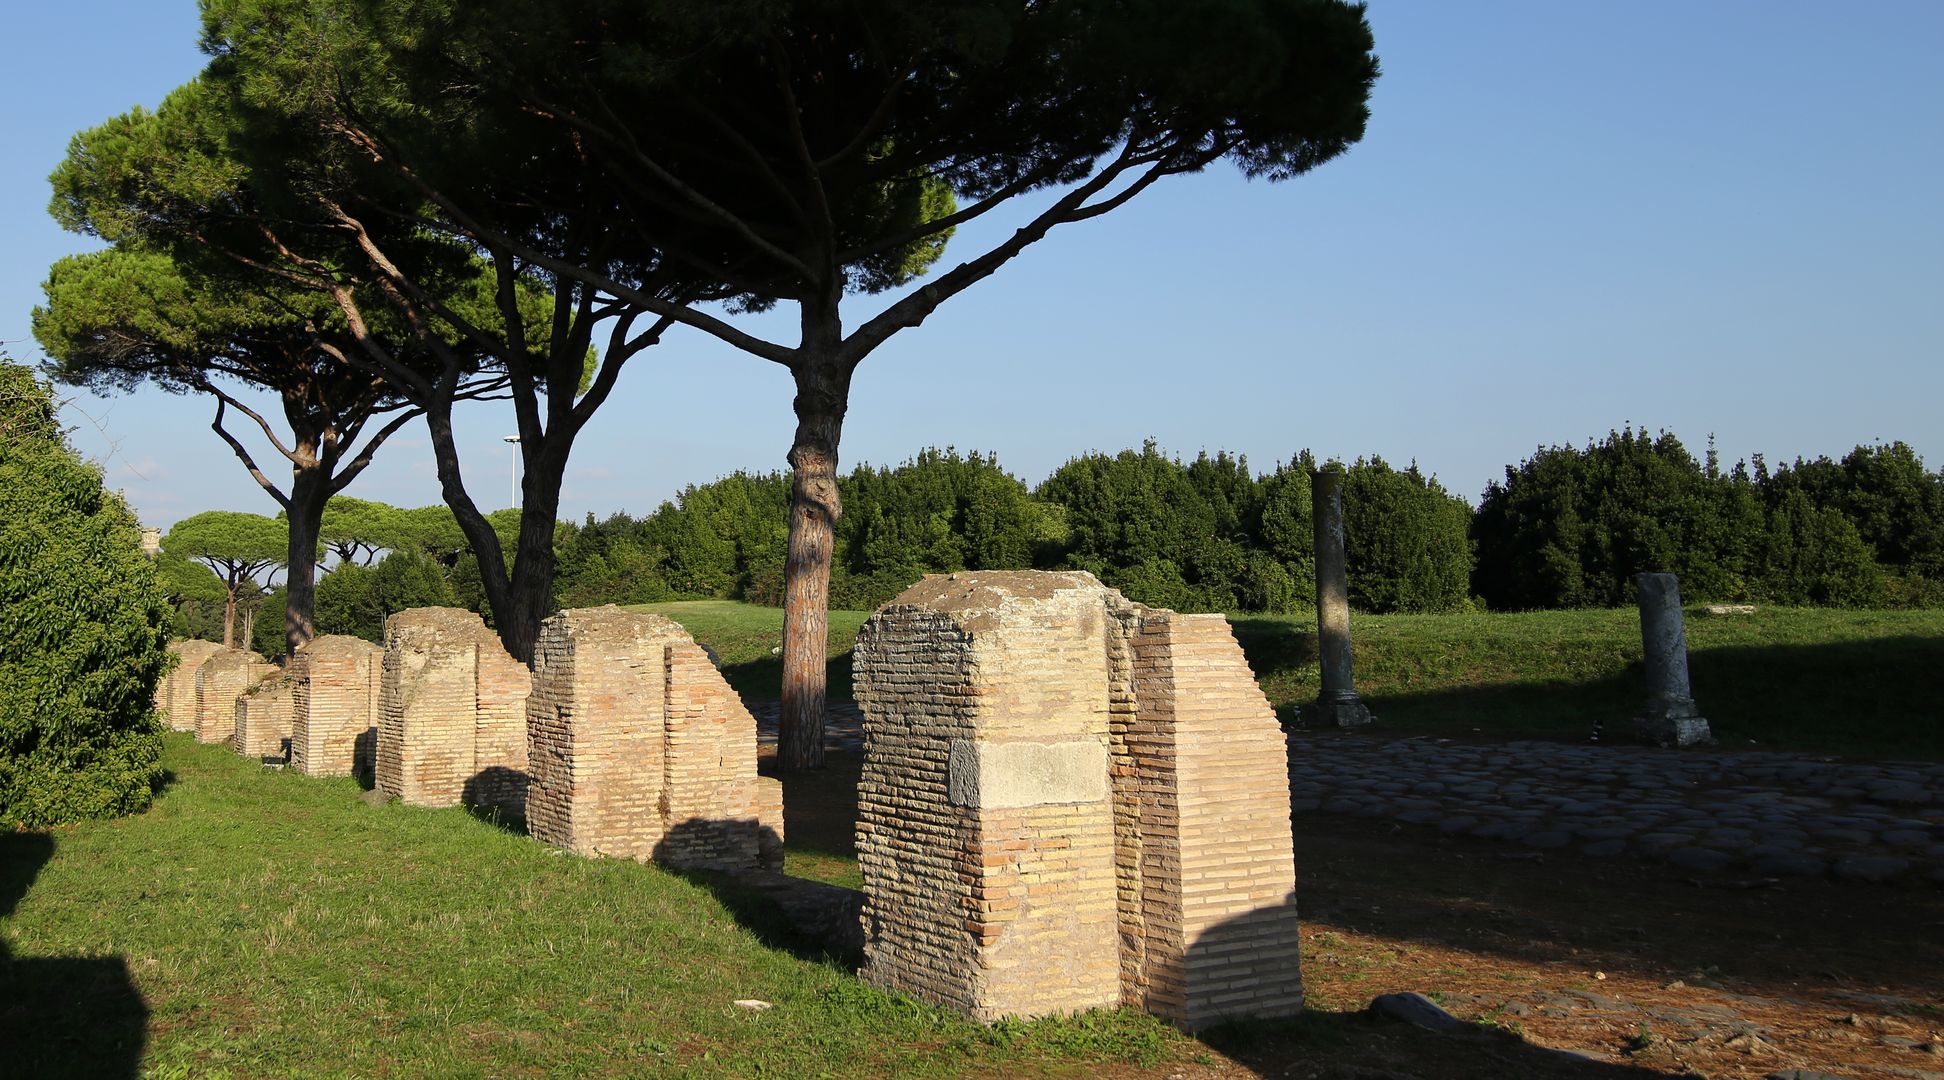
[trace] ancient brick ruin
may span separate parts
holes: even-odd
[[[531,783],[526,806],[529,834],[585,855],[649,859],[674,867],[747,870],[780,868],[783,829],[781,787],[776,780],[757,776],[757,724],[688,632],[667,618],[606,607],[559,612],[543,623],[526,715]]]
[[[497,806],[518,815],[524,812],[527,784],[526,701],[530,685],[529,669],[506,653],[498,638],[476,613],[459,609],[421,608],[399,612],[387,620],[377,721],[376,788],[409,804],[424,806]]]
[[[1085,573],[983,572],[927,577],[877,613],[860,632],[855,658],[856,688],[866,718],[857,847],[865,886],[865,978],[987,1020],[1128,1004],[1196,1028],[1223,1018],[1288,1016],[1302,1007],[1285,748],[1280,728],[1221,616],[1186,616],[1132,604]]]
[[[237,698],[235,704],[235,731],[230,744],[238,753],[253,758],[278,757],[286,753],[293,729],[296,682],[285,672],[261,682]]]
[[[154,705],[164,712],[167,725],[175,731],[194,732],[197,726],[198,700],[196,694],[196,673],[203,663],[225,648],[218,643],[191,639],[169,643],[168,649],[178,657],[178,664],[157,683]]]
[[[291,656],[288,669],[293,698],[291,766],[312,776],[344,776],[371,769],[375,755],[376,708],[383,653],[378,646],[351,636],[325,635],[313,638]]]
[[[276,670],[276,666],[265,662],[259,655],[241,650],[219,648],[198,667],[194,675],[196,702],[195,734],[198,741],[208,743],[229,743],[234,733],[236,701],[241,694]]]

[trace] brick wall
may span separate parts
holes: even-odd
[[[523,814],[527,787],[525,709],[531,681],[527,668],[506,653],[497,637],[476,613],[459,609],[423,608],[401,611],[387,619],[378,722],[376,786],[409,804],[434,807],[462,805],[499,806],[516,814]]]
[[[260,683],[237,699],[232,747],[240,754],[253,758],[283,755],[285,744],[292,736],[295,681],[286,673],[280,673]]]
[[[259,655],[236,649],[219,649],[201,664],[195,673],[196,711],[195,735],[198,741],[207,743],[230,742],[234,732],[236,698],[259,680],[267,666]]]
[[[660,616],[627,612],[611,606],[560,612],[543,623],[527,705],[529,787],[526,816],[530,835],[586,855],[650,859],[672,866],[743,870],[780,867],[782,825],[780,784],[756,774],[756,723],[701,649],[680,626]]]
[[[1069,574],[961,574],[926,578],[873,617],[857,641],[856,688],[864,713],[865,765],[860,791],[858,846],[865,893],[865,978],[988,1020],[1114,1006],[1121,998],[1111,787],[1107,776],[1109,709],[1105,609],[1092,578]]]
[[[378,684],[381,675],[383,650],[368,641],[344,635],[325,635],[314,638],[295,652],[287,668],[293,683],[292,766],[311,776],[347,776],[372,766]]]
[[[1224,617],[1147,610],[1132,641],[1136,720],[1130,728],[1123,784],[1139,802],[1143,942],[1138,992],[1128,1002],[1193,1029],[1227,1018],[1288,1016],[1302,1008],[1285,739]]]
[[[1224,1017],[1289,1015],[1301,1007],[1286,764],[1281,731],[1221,616],[1184,616],[1135,605],[1081,573],[1004,572],[930,576],[878,612],[861,630],[855,657],[856,688],[866,718],[857,847],[865,888],[865,978],[989,1020],[1127,1003],[1195,1028]]]
[[[198,669],[210,657],[223,650],[221,644],[194,639],[169,643],[168,649],[178,657],[178,665],[163,677],[157,686],[155,705],[166,713],[164,719],[172,730],[190,732],[196,731],[198,706],[195,677]]]

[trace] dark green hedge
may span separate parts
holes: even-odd
[[[25,368],[0,363],[0,828],[32,828],[139,811],[147,806],[160,779],[160,730],[151,707],[154,687],[170,659],[166,647],[169,612],[152,567],[141,552],[138,525],[121,498],[103,490],[100,474],[69,447],[54,418],[51,396]]]

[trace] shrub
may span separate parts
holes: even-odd
[[[24,367],[0,363],[0,828],[32,828],[139,811],[147,806],[160,779],[160,729],[151,709],[155,686],[170,659],[165,647],[171,614],[150,562],[142,555],[138,525],[122,499],[103,490],[100,474],[70,448],[56,423],[51,395]]]

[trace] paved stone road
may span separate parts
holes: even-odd
[[[861,728],[862,720],[861,712],[855,704],[846,702],[830,702],[826,710],[826,730],[825,745],[827,751],[862,754]],[[746,699],[745,704],[757,721],[760,748],[773,751],[777,744],[780,703],[773,700]]]
[[[1944,884],[1944,764],[1895,762],[1861,763],[1782,753],[1683,751],[1528,742],[1481,746],[1416,739],[1389,741],[1330,733],[1298,733],[1291,737],[1292,800],[1297,814],[1344,814],[1380,818],[1537,849],[1574,848],[1589,855],[1647,857],[1692,870],[1744,869],[1763,876],[1822,876],[1871,881],[1916,876]]]
[[[1296,733],[1290,740],[1293,809],[1301,816],[1343,814],[1394,820],[1419,827],[1495,840],[1522,850],[1575,849],[1588,855],[1657,859],[1687,870],[1743,870],[1764,876],[1832,876],[1853,880],[1927,879],[1944,885],[1944,763],[1845,762],[1807,755],[1637,748],[1530,742],[1478,746],[1418,739],[1392,741],[1334,733]],[[827,720],[827,748],[834,752],[861,753],[861,716],[854,704],[832,703]],[[777,703],[751,701],[764,747],[775,746]]]

